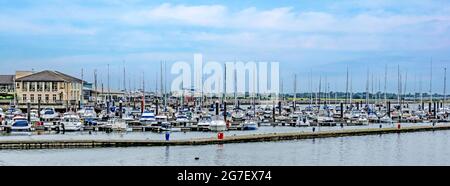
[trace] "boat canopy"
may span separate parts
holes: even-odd
[[[12,126],[17,127],[24,127],[28,126],[28,121],[26,120],[18,120],[14,122]]]

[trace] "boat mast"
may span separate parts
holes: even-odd
[[[405,101],[407,94],[408,96],[407,91],[407,84],[408,76],[408,72],[407,69],[405,73],[404,87],[404,91],[402,92],[403,94],[404,99],[403,97],[403,103],[406,101],[406,99]]]
[[[386,63],[385,68],[385,72],[384,87],[384,100],[386,106],[387,104],[387,70],[388,68]]]
[[[422,85],[422,81],[423,79],[421,75],[419,82],[419,87],[420,101],[420,107],[421,109],[419,110],[424,110],[424,108],[422,108],[423,102],[423,98]]]
[[[346,87],[345,100],[345,104],[348,104],[349,92],[349,69],[347,65],[346,78]]]
[[[126,70],[125,67],[126,69],[125,65],[125,61],[123,61],[123,83],[124,91],[127,92],[126,83]]]
[[[433,72],[432,70],[433,62],[431,57],[430,66],[430,91],[429,89],[430,93],[430,100],[431,104],[433,102],[432,87]]]
[[[82,82],[81,83],[80,98],[80,110],[82,106],[83,107],[84,96],[83,92],[84,82],[84,70],[82,67],[81,72],[81,78]]]
[[[144,112],[145,108],[145,102],[146,104],[145,97],[145,73],[143,70],[142,75],[142,113]]]
[[[447,74],[447,69],[448,68],[444,67],[444,95],[443,106],[445,109],[446,99],[446,86],[447,82],[446,84],[447,76],[446,78]]]
[[[370,80],[369,69],[367,69],[367,74],[366,89],[366,104],[368,107],[369,101],[369,86],[370,82],[369,78]]]
[[[297,74],[294,74],[294,97],[293,106],[294,106],[293,110],[296,111],[296,106],[297,92]]]
[[[370,98],[369,103],[372,101],[373,104],[374,102],[373,103],[374,99],[374,74],[372,71],[371,76],[371,94],[370,92],[369,96],[371,99]],[[373,109],[373,106],[372,107]]]
[[[107,76],[107,80],[108,92],[108,99],[107,97],[108,104],[107,109],[109,114],[109,109],[110,109],[109,107],[111,103],[111,96],[110,81],[110,66],[108,63],[107,68],[107,74],[108,72]]]
[[[350,75],[350,98],[349,96],[350,100],[350,104],[352,108],[353,102],[353,84],[352,75]]]
[[[316,105],[317,105],[319,106],[318,109],[319,112],[320,110],[320,103],[321,99],[320,101],[321,96],[321,92],[322,80],[321,82],[322,78],[320,75],[319,81],[318,96],[316,96]],[[318,101],[318,104],[317,103]]]
[[[398,64],[398,75],[397,73],[398,79],[398,83],[397,98],[398,103],[400,106],[400,97],[401,87],[400,72],[400,67]]]
[[[310,96],[310,104],[309,107],[310,105],[310,109],[313,103],[313,96],[312,81],[312,70],[310,73],[309,82]]]
[[[253,117],[254,117],[253,119],[257,118],[256,117],[256,105],[255,101],[256,85],[256,66],[254,66],[255,68],[255,73],[253,73],[253,83],[254,81],[253,86],[254,86],[253,89],[253,97],[252,95],[253,99]]]

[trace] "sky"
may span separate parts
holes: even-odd
[[[98,71],[99,81],[106,83],[107,65],[110,64],[111,84],[115,89],[122,85],[122,68],[126,65],[128,82],[133,82],[126,87],[138,87],[145,71],[146,86],[154,89],[159,72],[160,61],[171,63],[177,61],[193,62],[193,53],[202,53],[205,61],[260,61],[279,62],[284,92],[292,92],[294,73],[299,79],[298,91],[303,92],[311,91],[308,83],[311,76],[315,88],[320,80],[327,79],[331,90],[345,91],[346,83],[346,69],[349,68],[354,91],[365,91],[368,73],[374,76],[375,89],[383,90],[385,65],[388,67],[387,88],[389,92],[397,92],[397,69],[399,65],[403,76],[407,78],[407,91],[418,91],[421,86],[423,92],[429,91],[430,73],[430,62],[433,61],[433,92],[442,93],[444,85],[444,68],[450,64],[450,0],[349,0],[335,1],[318,0],[314,1],[298,0],[267,1],[259,0],[236,0],[222,1],[210,0],[174,1],[114,0],[39,0],[0,0],[0,74],[12,74],[17,70],[57,70],[80,77],[83,68],[85,80],[92,81],[94,68]]]

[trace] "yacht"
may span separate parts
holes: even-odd
[[[62,118],[60,124],[62,128],[64,128],[65,131],[79,131],[83,129],[83,125],[81,121],[79,116],[76,114],[72,112],[68,112],[70,113],[65,113]]]
[[[53,108],[47,107],[49,108],[45,108],[40,111],[42,122],[43,120],[43,125],[49,126],[53,126],[57,124],[59,120],[58,115],[54,109],[55,108]]]
[[[84,109],[80,110],[79,115],[83,118],[87,118],[91,119],[93,118],[97,118],[97,113],[96,113],[94,108],[92,107],[85,107]]]
[[[225,131],[227,128],[225,121],[224,122],[223,118],[219,117],[214,119],[213,119],[210,124],[209,129],[212,131],[217,132],[221,131]]]
[[[235,109],[235,110],[231,115],[233,121],[244,121],[245,113],[240,109]]]
[[[197,125],[200,131],[201,130],[209,130],[210,128],[211,123],[212,121],[212,117],[209,115],[205,115],[201,117]]]
[[[144,111],[142,114],[140,119],[139,120],[142,125],[150,125],[154,122],[156,121],[155,115],[154,112],[148,111]]]
[[[336,123],[333,117],[325,116],[318,116],[315,122],[318,124],[316,125],[325,126],[336,126]]]
[[[106,126],[111,127],[112,130],[115,131],[130,131],[131,128],[129,128],[127,122],[122,119],[116,118],[110,118],[106,124]]]
[[[257,121],[253,119],[248,119],[250,120],[246,120],[243,124],[243,125],[242,129],[245,130],[256,130],[258,129],[258,125]]]
[[[28,122],[26,117],[22,116],[15,116],[12,120],[11,127],[11,131],[31,131],[31,124]]]
[[[18,115],[22,114],[21,110],[16,108],[13,106],[9,108],[5,113],[5,119],[13,120],[11,119],[13,118],[17,115]]]
[[[177,115],[176,113],[176,119],[175,121],[179,127],[180,126],[183,125],[183,126],[188,125],[186,124],[190,121],[189,120],[186,114],[182,113],[178,113]]]
[[[384,117],[380,118],[380,122],[383,123],[392,123],[395,121],[391,120],[393,119],[388,116],[386,114]]]
[[[171,127],[171,123],[168,121],[168,117],[165,115],[159,115],[155,117],[155,122],[154,122],[150,125],[153,127],[159,127],[167,129]]]
[[[301,127],[308,127],[310,126],[310,122],[307,116],[303,115],[299,115],[301,116],[297,117],[296,124],[296,126]]]

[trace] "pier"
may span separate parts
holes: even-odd
[[[222,139],[214,138],[204,138],[166,141],[162,140],[10,140],[0,141],[0,149],[47,149],[70,148],[94,148],[117,147],[123,147],[168,146],[204,145],[237,143],[260,142],[291,140],[338,137],[351,136],[376,135],[394,133],[420,132],[425,131],[446,130],[450,130],[450,125],[433,126],[421,126],[386,128],[355,129],[351,130],[344,129],[342,130],[327,131],[307,132],[275,133],[246,135],[230,136],[226,136]]]

